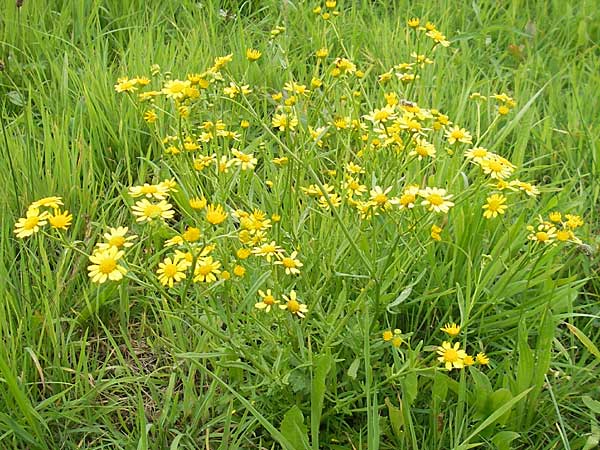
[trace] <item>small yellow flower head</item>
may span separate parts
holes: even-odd
[[[199,228],[193,227],[188,227],[184,233],[182,234],[182,238],[187,242],[195,242],[199,240],[201,236],[201,233]]]
[[[249,128],[250,124],[251,123],[247,120],[242,120],[240,123],[240,127],[244,129],[245,129]]]
[[[225,281],[229,280],[231,277],[231,275],[229,271],[224,271],[220,274],[220,278]]]
[[[449,323],[440,329],[447,334],[452,337],[455,337],[460,333],[461,327],[455,323]]]
[[[246,50],[246,57],[250,62],[254,62],[258,60],[262,55],[262,53],[258,50],[250,48]]]
[[[277,255],[280,259],[274,262],[274,264],[283,266],[286,274],[291,275],[296,275],[300,274],[300,269],[303,265],[297,258],[298,251],[293,251],[290,256],[285,256]]]
[[[156,112],[154,109],[150,109],[145,112],[143,117],[146,122],[149,123],[155,123],[158,117]]]
[[[382,337],[385,342],[392,340],[393,336],[393,332],[390,330],[386,330],[385,332],[384,330]]]
[[[584,225],[585,223],[582,218],[578,215],[568,214],[566,214],[565,217],[567,220],[565,224],[569,229],[573,230],[580,227]]]
[[[481,352],[476,355],[476,362],[481,365],[488,365],[490,361],[486,354],[482,352]]]
[[[327,48],[325,47],[318,49],[315,54],[317,58],[322,59],[326,58],[328,56],[329,52]]]
[[[337,0],[328,0],[325,2],[325,6],[330,9],[331,9],[335,8],[337,4]]]
[[[30,236],[39,231],[40,227],[47,223],[48,213],[46,212],[41,213],[37,207],[30,206],[26,213],[26,217],[18,219],[17,224],[16,222],[14,232],[17,238],[24,238]]]
[[[159,203],[152,203],[146,199],[137,202],[132,208],[133,214],[137,217],[136,222],[151,222],[157,219],[171,219],[175,215],[171,204],[162,199]]]
[[[508,207],[506,204],[506,197],[500,194],[493,194],[487,198],[487,203],[481,207],[485,210],[483,216],[487,219],[495,218],[499,215],[503,215]]]
[[[469,355],[465,356],[465,357],[463,361],[465,366],[471,366],[476,363],[473,357]]]
[[[194,272],[194,276],[193,281],[196,282],[211,283],[217,280],[217,275],[221,274],[220,266],[221,268],[221,262],[213,260],[212,256],[207,256],[198,258]]]
[[[266,294],[263,290],[258,290],[258,293],[261,298],[261,301],[255,304],[255,308],[260,309],[258,310],[263,310],[268,313],[274,305],[278,304],[281,302],[275,298],[271,292],[271,289],[267,289]]]
[[[110,247],[114,247],[118,249],[123,247],[127,248],[132,246],[134,242],[130,242],[138,237],[135,235],[126,236],[129,230],[128,227],[122,227],[120,226],[116,228],[109,228],[109,231],[103,235],[105,242],[101,242],[97,244],[97,247],[102,250],[106,250]]]
[[[56,209],[63,205],[62,198],[55,196],[46,197],[36,201],[31,204],[30,207],[32,209],[38,209],[42,207],[49,207],[53,209]]]
[[[497,111],[499,115],[506,115],[510,112],[510,108],[508,106],[504,105],[499,105]]]
[[[201,210],[207,207],[207,202],[206,198],[202,197],[203,198],[194,197],[189,200],[189,203],[190,207],[196,210]]]
[[[73,215],[66,210],[64,212],[60,212],[60,210],[56,209],[53,214],[48,216],[48,221],[51,227],[56,229],[60,229],[67,230],[72,223]]]
[[[168,285],[171,289],[174,284],[186,278],[186,272],[188,265],[185,260],[170,259],[168,256],[163,262],[159,263],[159,267],[157,271],[159,282],[163,285]]]
[[[455,368],[458,369],[462,369],[464,366],[464,358],[467,356],[465,351],[460,349],[460,342],[455,342],[453,346],[451,342],[444,341],[441,346],[437,348],[438,360],[444,364],[446,369],[450,371]]]
[[[551,222],[558,223],[562,222],[562,215],[560,212],[556,211],[549,213],[549,218]]]
[[[420,19],[418,18],[412,18],[408,20],[407,25],[412,28],[417,28],[420,24]]]
[[[227,218],[227,214],[221,205],[215,205],[211,204],[207,206],[206,213],[206,220],[213,225],[217,225],[223,222]]]
[[[275,223],[279,222],[281,220],[281,216],[278,214],[273,213],[271,217],[271,221]]]
[[[108,280],[115,281],[120,281],[127,272],[128,271],[117,263],[124,254],[123,250],[119,250],[115,247],[111,247],[105,250],[97,250],[88,258],[92,264],[88,266],[89,276],[92,282],[102,284]]]
[[[248,258],[252,253],[250,249],[245,248],[241,248],[237,250],[236,255],[239,259],[243,260]]]
[[[283,295],[284,300],[286,301],[286,305],[280,305],[279,307],[284,310],[287,309],[291,313],[303,319],[308,311],[308,307],[304,304],[300,302],[297,298],[296,291],[292,290],[289,295],[290,296]]]
[[[447,214],[450,207],[454,206],[454,203],[449,200],[454,196],[447,193],[445,189],[428,187],[419,191],[419,195],[425,199],[420,204],[428,207],[429,211],[439,213],[441,212]]]
[[[239,265],[236,265],[233,270],[233,274],[238,277],[242,277],[246,274],[246,270],[243,266]]]

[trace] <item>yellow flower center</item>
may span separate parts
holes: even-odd
[[[268,295],[263,298],[263,303],[265,303],[267,305],[274,305],[275,301],[275,299],[272,295]]]
[[[158,192],[158,188],[156,186],[152,185],[147,185],[149,186],[142,186],[140,190],[141,193],[146,194],[153,194],[157,192]]]
[[[150,204],[148,204],[144,209],[144,215],[149,218],[151,218],[151,219],[160,217],[161,213],[162,212],[160,207],[156,205]]]
[[[178,270],[177,266],[175,264],[171,263],[172,264],[166,264],[164,267],[163,272],[165,276],[171,278],[175,276],[177,274]]]
[[[501,202],[497,199],[490,199],[488,202],[488,210],[493,211],[498,211],[501,206]]]
[[[401,196],[400,201],[401,205],[406,206],[415,202],[416,198],[415,195],[409,194],[405,194]]]
[[[115,259],[111,258],[107,258],[103,260],[102,260],[99,265],[99,271],[104,274],[108,274],[112,273],[115,269],[117,265],[117,263]]]
[[[478,158],[482,158],[486,156],[488,152],[487,151],[487,150],[481,148],[477,148],[472,151],[472,156]]]
[[[299,311],[300,309],[300,305],[298,301],[292,299],[290,300],[289,300],[287,304],[287,308],[290,312],[295,313]]]
[[[211,273],[212,271],[212,266],[210,265],[201,265],[203,266],[199,266],[197,270],[198,272],[198,274],[205,276]]]
[[[423,156],[428,156],[428,149],[424,146],[417,146],[415,149],[418,155]]]
[[[28,217],[25,221],[23,225],[23,229],[27,230],[31,230],[35,228],[38,224],[40,219],[38,216],[31,216],[33,217]]]
[[[537,240],[541,242],[545,242],[549,240],[549,236],[547,232],[542,231],[538,231],[536,234],[536,236]]]
[[[569,239],[570,235],[569,231],[565,230],[559,230],[556,235],[556,239],[560,241],[566,241]]]
[[[443,356],[445,361],[453,363],[459,360],[458,353],[458,352],[452,348],[448,349],[446,349]]]
[[[433,205],[436,206],[438,206],[444,203],[444,201],[443,197],[438,194],[430,194],[427,198],[428,202]]]
[[[496,173],[502,172],[503,168],[503,165],[500,163],[496,161],[490,161],[488,164],[488,168],[493,172],[498,172]]]
[[[111,246],[113,246],[119,248],[125,243],[126,239],[122,236],[113,236],[108,240],[108,244]]]
[[[460,130],[455,130],[451,132],[451,137],[457,140],[461,139],[465,137],[465,134]]]
[[[378,194],[373,197],[373,201],[380,205],[383,204],[384,204],[387,202],[388,198],[385,194]]]
[[[296,265],[295,260],[289,257],[286,257],[282,259],[282,265],[287,268],[294,268]]]

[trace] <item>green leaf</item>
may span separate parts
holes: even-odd
[[[412,405],[417,395],[418,389],[418,382],[417,373],[413,371],[414,372],[409,372],[406,376],[401,382],[403,389],[403,394],[409,405]]]
[[[357,378],[357,373],[360,366],[360,362],[361,360],[360,358],[356,358],[352,363],[349,368],[347,373],[350,378],[355,379]]]
[[[288,440],[295,450],[305,449],[310,448],[307,433],[307,428],[304,422],[304,417],[300,409],[297,405],[295,405],[287,411],[281,424],[281,434]]]
[[[591,397],[587,396],[583,396],[582,399],[584,404],[594,413],[600,415],[600,402],[591,398]]]
[[[315,357],[313,362],[314,366],[314,370],[312,382],[311,397],[311,434],[313,446],[315,449],[319,448],[319,430],[325,392],[326,392],[326,377],[333,364],[333,357],[329,354],[322,354]]]
[[[534,388],[530,388],[516,396],[496,410],[473,431],[460,445],[459,447],[465,445],[482,431],[495,422],[501,417],[512,409],[512,407],[527,395]]]
[[[494,435],[493,439],[492,437],[492,441],[497,448],[497,450],[510,450],[511,446],[511,442],[521,436],[517,433],[512,431],[502,431]]]
[[[401,409],[393,405],[387,396],[384,401],[388,409],[388,413],[392,429],[396,437],[400,438],[402,435],[402,431],[404,424],[402,413]]]
[[[490,395],[490,400],[491,406],[495,412],[499,408],[509,402],[512,398],[512,393],[507,388],[502,388],[497,390]],[[504,414],[498,418],[497,423],[501,425],[505,425],[510,415],[511,410],[509,408]]]
[[[597,347],[583,332],[573,325],[566,323],[566,325],[570,332],[574,334],[577,338],[588,350],[591,353],[600,361],[600,351]]]

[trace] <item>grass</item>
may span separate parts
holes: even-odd
[[[598,376],[598,260],[600,153],[596,87],[600,82],[600,18],[594,1],[477,2],[338,1],[342,14],[329,23],[312,12],[317,3],[284,1],[28,2],[18,9],[12,1],[0,5],[1,117],[0,181],[8,188],[2,197],[0,337],[0,448],[231,449],[235,448],[592,449],[600,441]],[[427,108],[438,108],[516,166],[519,179],[537,184],[542,193],[536,198],[510,193],[507,215],[490,221],[481,216],[489,181],[475,165],[464,163],[462,143],[451,156],[442,134],[435,134],[436,163],[420,163],[387,150],[358,152],[364,144],[356,133],[336,131],[330,122],[336,114],[358,117],[386,104],[382,94],[393,90]],[[364,221],[348,203],[328,211],[299,189],[311,184],[340,186],[346,162],[364,165],[363,184],[394,187],[390,195],[399,195],[407,182],[443,187],[456,196],[449,214],[431,214],[419,205],[414,214],[386,213]],[[216,56],[235,55],[223,74],[226,80],[249,85],[254,92],[229,100],[219,83],[196,103],[190,121],[180,120],[169,101],[157,100],[160,116],[154,125],[141,119],[146,106],[113,89],[119,76],[149,76],[152,63],[162,67],[152,86],[169,72],[174,80],[206,70]],[[302,260],[301,275],[293,277],[256,256],[240,261],[232,253],[240,246],[232,218],[213,229],[188,206],[189,197],[202,194],[227,208],[281,214],[268,237]],[[168,134],[182,135],[191,121],[220,119],[242,135],[235,147],[259,157],[255,171],[194,171],[190,155],[166,156],[161,139]],[[219,243],[214,256],[230,271],[237,262],[247,269],[245,277],[209,284],[183,282],[168,290],[157,281],[157,265],[173,252],[162,241],[183,230],[183,224],[201,226],[204,238]],[[337,56],[350,58],[366,76],[335,80],[323,74],[325,95],[298,105],[299,132],[279,132],[270,125],[276,105],[269,96],[291,80],[309,85],[315,73],[314,51],[328,46],[327,68]],[[379,84],[376,77],[409,58],[417,44],[405,25],[412,16],[432,21],[451,39],[451,47],[435,49],[434,62],[413,85]],[[91,283],[87,275],[88,258],[110,225],[132,227],[139,238],[126,255],[129,272],[123,282]],[[180,188],[170,199],[178,213],[168,226],[134,224],[128,187],[175,177]],[[75,217],[67,232],[50,230],[17,240],[13,227],[32,201],[58,194]],[[527,242],[527,225],[555,210],[581,215],[587,224],[576,231],[583,244],[544,247]],[[447,339],[439,328],[451,320],[463,326],[457,341],[471,353],[486,351],[491,364],[447,372],[436,360],[435,348]],[[279,310],[267,314],[253,308],[268,287],[280,298],[294,289],[310,310],[303,320]],[[477,104],[468,98],[473,91],[488,95],[507,91],[518,103],[506,118],[497,119],[493,102]],[[233,143],[216,140],[203,146],[205,153],[226,154]],[[403,344],[397,349],[382,339],[383,331],[401,329]],[[328,127],[322,148],[306,131],[307,125]],[[246,48],[258,48],[264,55],[254,64],[245,60]],[[272,164],[271,158],[286,155],[291,161],[281,169]],[[442,226],[441,243],[429,238],[433,224]],[[270,40],[270,31],[279,24],[286,31]],[[247,131],[238,126],[241,119],[251,121]]]

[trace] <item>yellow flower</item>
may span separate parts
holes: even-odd
[[[393,337],[393,332],[390,330],[386,330],[385,332],[384,330],[382,337],[385,342],[386,342],[390,341]]]
[[[156,112],[154,109],[150,109],[145,112],[143,117],[144,119],[147,123],[154,123],[157,119],[158,117]]]
[[[294,251],[290,256],[281,256],[279,260],[273,263],[277,265],[282,265],[285,269],[285,273],[289,275],[295,275],[300,274],[299,268],[304,265],[296,258],[298,252]]]
[[[437,241],[441,241],[441,237],[440,233],[442,232],[442,228],[434,224],[431,228],[430,233],[431,238]]]
[[[562,215],[560,212],[556,211],[549,213],[549,218],[551,222],[558,223],[562,222]]]
[[[15,226],[14,232],[17,238],[22,238],[30,236],[33,234],[38,232],[41,226],[45,225],[47,223],[48,213],[46,212],[40,213],[39,209],[32,206],[27,210],[25,218],[19,218]]]
[[[240,265],[236,265],[233,269],[233,273],[238,277],[242,277],[246,274],[246,270],[244,267]]]
[[[225,221],[228,215],[224,210],[221,205],[217,205],[209,204],[206,209],[206,220],[213,225],[217,225]]]
[[[60,210],[56,209],[53,214],[48,216],[48,220],[52,228],[59,229],[67,230],[67,228],[71,225],[73,217],[67,210],[60,212]]]
[[[298,119],[293,115],[289,115],[285,113],[275,114],[272,119],[272,126],[282,131],[289,130],[293,132],[298,124]]]
[[[37,209],[44,207],[48,207],[56,209],[63,205],[62,198],[55,196],[47,197],[38,200],[34,202],[30,205],[30,208]]]
[[[457,336],[460,333],[461,327],[455,323],[449,323],[440,329],[444,332],[450,336],[453,337]]]
[[[481,207],[485,210],[483,216],[487,219],[495,218],[499,215],[503,215],[508,207],[505,203],[506,203],[506,197],[500,194],[493,194],[487,198],[487,203]]]
[[[186,89],[191,86],[191,82],[188,80],[170,80],[165,83],[163,88],[161,92],[169,98],[176,100],[182,99],[185,95]]]
[[[201,236],[201,233],[199,228],[195,227],[188,227],[184,233],[182,234],[182,238],[187,242],[195,242],[199,240]]]
[[[399,209],[405,209],[403,208],[412,209],[415,205],[416,199],[418,194],[420,190],[418,186],[414,185],[410,185],[405,187],[402,194],[399,199]]]
[[[118,78],[117,82],[114,86],[116,92],[120,93],[125,92],[133,92],[137,89],[136,85],[138,81],[136,78],[129,79],[128,77],[122,77]]]
[[[472,143],[472,137],[470,133],[463,128],[457,127],[459,126],[455,126],[449,128],[445,133],[449,144],[453,144],[457,142],[465,143],[470,144]]]
[[[252,253],[251,250],[250,250],[246,248],[241,248],[237,250],[236,255],[239,259],[243,260],[248,258]]]
[[[249,128],[250,124],[251,123],[247,120],[241,120],[240,125],[240,127],[244,129]]]
[[[248,48],[246,51],[246,58],[251,62],[257,61],[262,55],[262,54],[259,50]]]
[[[474,365],[475,361],[473,357],[467,354],[463,360],[464,365],[466,366],[470,366]]]
[[[289,158],[284,156],[282,157],[277,157],[272,159],[272,162],[276,165],[281,166],[285,165],[289,162]]]
[[[130,241],[132,241],[138,237],[135,235],[131,235],[126,237],[127,232],[129,231],[128,227],[119,227],[115,228],[109,228],[109,232],[108,232],[103,235],[106,241],[97,244],[97,247],[102,250],[112,247],[119,249],[122,247],[130,247],[134,244]]]
[[[308,311],[308,307],[304,304],[300,302],[297,298],[296,291],[292,290],[289,295],[289,297],[283,294],[283,298],[287,303],[284,305],[279,305],[280,309],[284,310],[287,309],[291,313],[303,319]]]
[[[240,166],[242,171],[249,170],[253,170],[257,163],[257,158],[254,157],[252,153],[247,154],[236,149],[232,149],[232,153],[235,157],[230,161],[237,166]]]
[[[255,308],[260,309],[258,310],[263,310],[268,313],[274,305],[281,303],[276,299],[271,292],[271,289],[267,289],[266,293],[261,290],[258,290],[258,293],[262,300],[254,304]]]
[[[412,28],[416,28],[418,27],[420,23],[420,19],[418,18],[412,18],[407,21],[407,25]]]
[[[415,146],[413,150],[409,152],[409,156],[416,156],[419,161],[424,158],[429,157],[434,158],[436,154],[436,150],[433,144],[422,138],[416,137],[414,140]]]
[[[460,349],[460,343],[456,342],[453,346],[451,342],[444,341],[441,346],[437,348],[438,360],[444,364],[446,369],[450,371],[454,368],[460,369],[464,367],[464,358],[467,356],[465,351]]]
[[[157,271],[159,282],[163,285],[168,285],[169,287],[173,287],[174,283],[178,282],[186,278],[186,272],[188,265],[185,260],[177,260],[166,257],[163,262],[159,263],[159,267]]]
[[[489,359],[485,353],[481,352],[476,355],[476,360],[478,364],[484,365],[488,365],[490,360]]]
[[[207,202],[206,198],[202,197],[203,198],[194,197],[189,200],[189,204],[191,208],[198,210],[202,210],[203,209],[207,206]]]
[[[584,225],[584,221],[583,220],[580,216],[571,214],[566,214],[565,216],[567,220],[565,224],[569,229],[575,229]]]
[[[281,247],[277,245],[275,241],[271,241],[270,243],[261,245],[260,247],[255,247],[252,251],[254,255],[265,257],[268,262],[270,262],[274,256],[278,258],[282,255],[284,251]]]
[[[120,281],[127,272],[127,271],[123,266],[118,265],[118,261],[124,254],[123,250],[119,250],[115,247],[109,247],[108,249],[95,251],[88,259],[94,264],[88,265],[89,276],[94,283],[103,283],[108,280],[115,281]]]
[[[503,180],[511,176],[515,168],[509,161],[503,158],[498,156],[493,157],[484,159],[479,163],[485,174],[488,174],[491,178],[495,179],[499,179]]]
[[[134,186],[129,188],[129,193],[131,197],[135,198],[143,196],[149,198],[153,197],[160,200],[164,200],[168,196],[169,190],[166,186],[160,183],[155,185],[151,185],[145,182],[143,186]]]
[[[467,159],[471,160],[476,163],[480,164],[484,160],[490,157],[491,153],[486,149],[482,147],[475,147],[465,151],[464,155]]]
[[[448,213],[450,207],[454,206],[454,203],[450,201],[452,195],[447,193],[445,189],[437,188],[432,188],[428,187],[418,192],[420,193],[418,194],[425,199],[420,204],[428,207],[429,211]]]
[[[137,217],[136,222],[150,222],[156,219],[171,219],[175,215],[171,204],[163,200],[155,204],[150,202],[146,199],[137,202],[132,208],[133,214]]]
[[[326,58],[328,56],[329,52],[327,48],[325,47],[318,49],[315,53],[316,57],[320,59]]]
[[[218,261],[213,260],[212,256],[198,258],[194,272],[193,282],[201,282],[210,283],[216,281],[216,276],[221,273],[220,267],[221,263]]]

